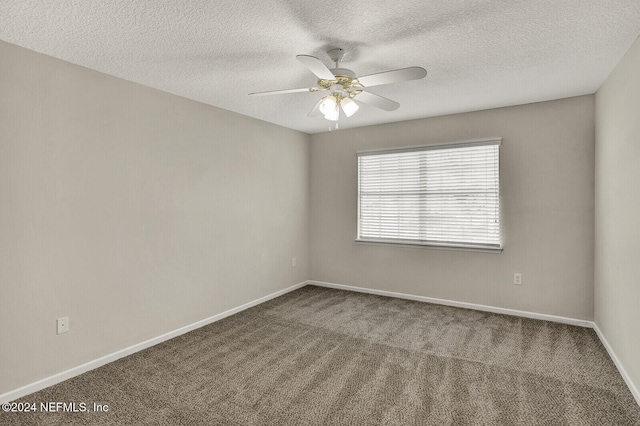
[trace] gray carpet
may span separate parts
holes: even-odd
[[[0,424],[44,424],[265,425],[640,425],[640,410],[593,330],[589,329],[515,317],[309,286],[20,399],[29,402],[61,401],[109,404],[108,413],[0,413]]]

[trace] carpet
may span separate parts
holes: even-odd
[[[447,425],[640,425],[640,409],[594,331],[590,329],[530,319],[311,286],[307,286],[290,293],[15,401],[39,404],[37,413],[0,413],[0,425]],[[75,403],[77,411],[85,404],[85,412],[64,411],[40,412],[40,404],[53,402]],[[94,404],[108,407],[108,411],[94,412]]]

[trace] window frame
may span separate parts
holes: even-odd
[[[502,137],[480,139],[406,147],[363,150],[356,152],[357,184],[357,232],[355,242],[359,244],[388,245],[404,247],[417,247],[446,250],[487,252],[492,253],[501,253],[503,249],[502,226],[502,201],[500,191],[500,147],[502,143]],[[498,148],[498,220],[499,244],[449,242],[442,242],[426,240],[416,240],[361,237],[361,191],[360,156],[379,155],[422,151],[437,150],[478,146],[487,146],[496,144]]]

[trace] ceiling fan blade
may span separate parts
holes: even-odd
[[[321,60],[313,56],[307,55],[297,55],[296,58],[320,79],[329,80],[333,80],[335,77],[331,71],[327,68]]]
[[[407,68],[399,69],[373,74],[357,78],[358,80],[364,87],[368,87],[412,80],[421,79],[427,75],[427,71],[421,67],[409,67]]]
[[[386,98],[366,91],[363,91],[357,95],[356,95],[355,99],[359,101],[376,107],[388,111],[393,111],[399,109],[400,104],[392,100]]]
[[[284,94],[291,93],[308,92],[324,90],[323,88],[318,88],[315,87],[311,88],[306,88],[290,89],[271,91],[259,92],[255,92],[248,94],[251,96],[261,96],[265,95]]]
[[[308,114],[309,117],[312,117],[322,115],[319,108],[321,103],[323,102],[324,98],[321,98],[314,107]]]

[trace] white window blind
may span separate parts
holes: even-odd
[[[499,207],[499,153],[500,139],[380,151],[358,152],[358,241],[489,249],[501,249]]]

